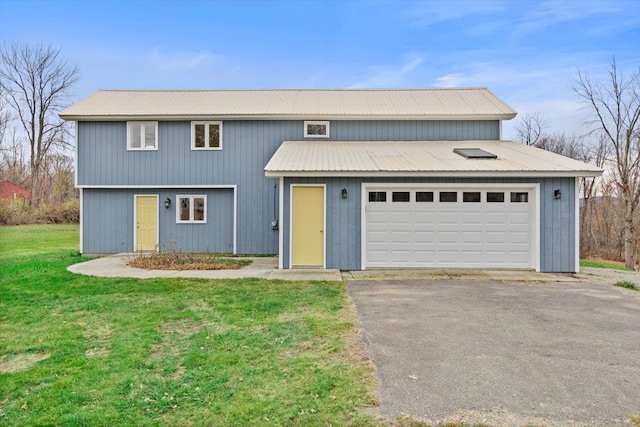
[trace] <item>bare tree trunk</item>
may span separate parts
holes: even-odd
[[[636,261],[636,249],[635,244],[636,242],[634,216],[634,211],[632,201],[630,197],[626,197],[625,200],[625,215],[624,219],[625,223],[624,232],[624,242],[625,264],[626,268],[635,269]]]
[[[37,169],[32,166],[31,169],[30,183],[31,185],[31,199],[30,203],[32,207],[36,207],[38,204],[38,194],[37,189],[39,189],[39,184],[38,180],[39,174]]]

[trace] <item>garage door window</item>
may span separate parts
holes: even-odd
[[[470,202],[475,203],[479,203],[481,200],[480,192],[463,192],[463,202],[468,203]]]
[[[504,192],[487,192],[487,202],[490,203],[499,203],[504,202]]]
[[[511,192],[511,202],[514,203],[527,203],[528,201],[528,193],[526,192]]]
[[[386,192],[369,192],[369,202],[386,202]]]
[[[440,192],[439,195],[439,201],[442,202],[457,202],[457,192]]]
[[[392,202],[409,202],[410,200],[410,193],[408,192],[392,192]]]
[[[417,191],[416,194],[416,202],[433,202],[433,192],[425,192]]]

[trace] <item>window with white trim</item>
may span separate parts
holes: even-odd
[[[147,122],[136,121],[127,122],[127,150],[158,150],[158,122],[152,121]]]
[[[177,201],[176,206],[176,223],[206,223],[206,211],[207,199],[206,195],[179,195],[175,197]]]
[[[198,121],[191,123],[191,150],[222,150],[222,121]]]
[[[304,138],[330,138],[330,121],[304,121]]]

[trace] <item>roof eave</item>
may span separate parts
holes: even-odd
[[[213,114],[165,115],[151,115],[147,114],[133,115],[86,115],[63,112],[58,115],[64,120],[73,121],[118,121],[151,120],[185,121],[209,119],[214,120],[404,120],[428,120],[432,121],[439,120],[510,120],[515,117],[517,113],[499,114],[461,114],[439,115],[345,115],[319,114],[298,114],[294,115],[280,114]]]
[[[585,170],[565,171],[285,171],[269,170],[265,169],[265,176],[268,177],[399,177],[446,177],[457,178],[461,177],[472,178],[482,177],[487,178],[524,178],[571,177],[598,177],[602,175],[603,171],[589,171]]]

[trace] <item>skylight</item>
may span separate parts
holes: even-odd
[[[468,159],[493,159],[497,158],[497,155],[483,150],[478,148],[454,148],[453,152]]]

